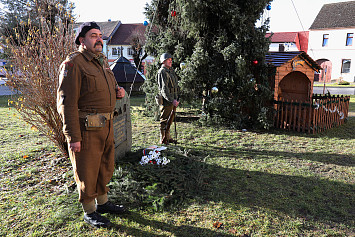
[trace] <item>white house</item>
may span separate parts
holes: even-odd
[[[308,53],[323,69],[315,80],[330,82],[331,80],[338,81],[342,80],[350,82],[355,82],[355,43],[354,39],[355,27],[355,1],[349,1],[347,2],[343,2],[327,4],[323,5],[323,6],[315,19],[309,30],[309,38]]]
[[[103,48],[103,52],[106,56],[110,65],[112,65],[114,62],[116,60],[122,56],[126,58],[134,65],[133,55],[132,44],[132,38],[137,36],[141,38],[141,41],[144,45],[145,39],[144,35],[146,27],[143,23],[137,24],[122,24],[121,21],[112,21],[110,20],[106,22],[96,22],[100,27],[103,34],[103,39],[104,43]],[[148,56],[141,62],[144,68],[145,63],[149,63],[153,61],[155,57]],[[81,23],[76,23],[74,29],[76,32]]]
[[[124,57],[133,63],[133,54],[132,43],[134,38],[139,38],[140,43],[144,46],[145,40],[145,31],[147,26],[145,26],[141,23],[139,24],[120,24],[120,25],[108,43],[108,48],[107,55],[109,63],[112,64],[114,61],[122,56]],[[147,56],[142,63],[143,67],[147,63],[151,63],[155,58],[151,56]],[[140,54],[144,54],[144,50],[143,52]]]
[[[307,53],[308,45],[308,31],[303,31],[301,32],[281,32],[267,33],[265,37],[270,38],[271,43],[270,41],[269,51],[272,52],[286,52],[299,51],[303,51]]]

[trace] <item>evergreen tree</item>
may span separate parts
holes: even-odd
[[[269,41],[265,36],[267,29],[267,22],[259,28],[255,26],[256,21],[260,18],[270,0],[254,0],[250,1],[238,0],[225,0],[221,1],[209,0],[199,1],[187,0],[153,0],[151,4],[146,6],[146,15],[153,27],[147,36],[145,50],[150,54],[158,57],[162,52],[170,52],[173,56],[173,65],[181,79],[182,96],[185,101],[203,101],[203,115],[209,121],[232,125],[234,127],[249,127],[257,125],[267,125],[265,117],[268,111],[267,102],[272,98],[268,82],[267,67],[265,63],[265,55],[268,51]],[[148,103],[153,102],[152,98],[157,92],[155,74],[159,67],[159,63],[157,59],[156,62],[148,68],[148,79],[144,87]],[[178,67],[183,62],[187,67]],[[155,107],[148,104],[148,108]]]

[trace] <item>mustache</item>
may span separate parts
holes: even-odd
[[[94,48],[95,47],[98,45],[104,46],[103,45],[101,42],[97,42],[94,44]]]

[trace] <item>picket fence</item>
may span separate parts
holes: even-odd
[[[320,95],[314,94],[310,102],[306,102],[294,100],[282,100],[274,101],[275,114],[274,123],[275,128],[297,131],[297,132],[310,133],[314,134],[316,133],[325,131],[331,128],[339,126],[345,122],[348,116],[350,96]]]

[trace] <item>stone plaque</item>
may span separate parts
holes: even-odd
[[[116,106],[115,106],[117,113],[118,111],[118,116],[115,116],[113,120],[114,135],[115,147],[115,158],[116,162],[121,158],[125,156],[127,152],[131,151],[132,143],[132,130],[130,112],[130,104],[129,99],[126,92],[125,97],[120,100],[116,100]]]
[[[118,116],[118,117],[114,123],[115,139],[115,144],[119,144],[118,145],[124,142],[127,138],[126,120],[126,116]]]

